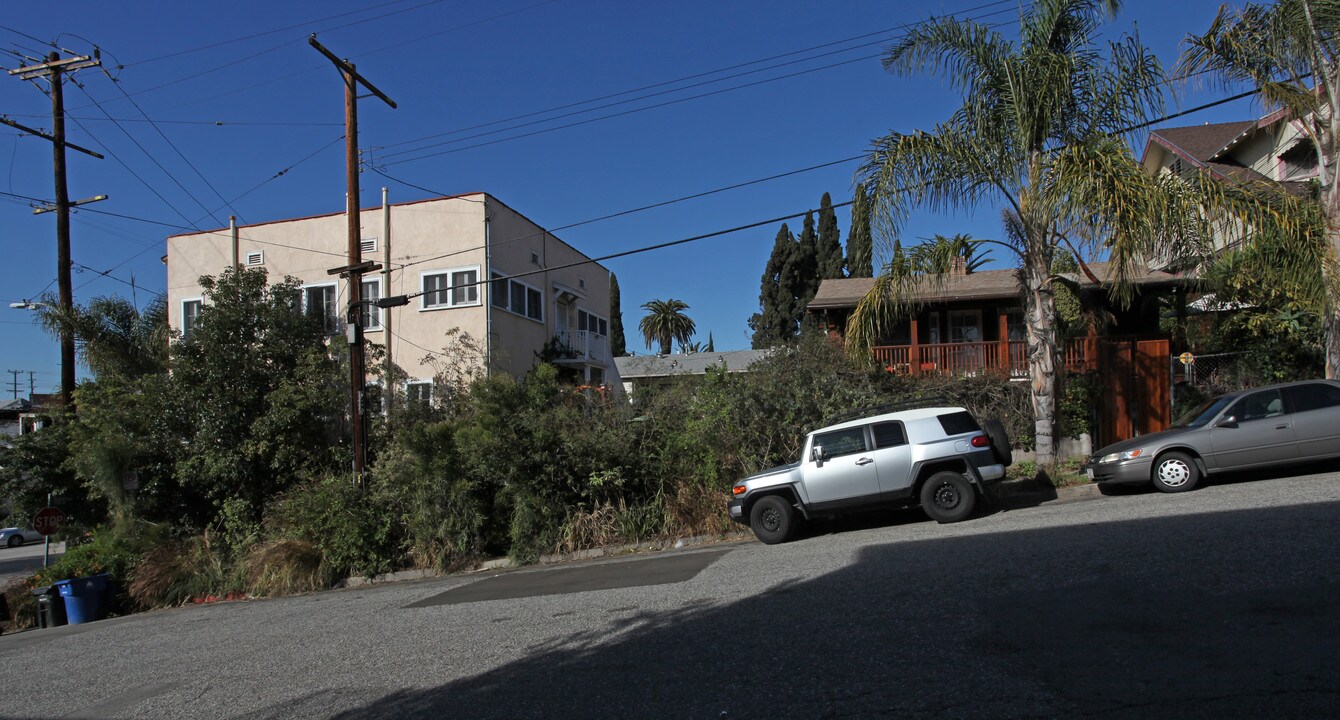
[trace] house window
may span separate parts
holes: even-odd
[[[364,302],[361,306],[361,326],[366,330],[381,330],[380,321],[381,308],[376,307],[374,303],[380,299],[380,278],[371,280],[364,280],[361,285],[361,297]]]
[[[432,398],[433,385],[431,381],[409,381],[406,386],[406,396],[410,404],[427,406],[431,404]]]
[[[939,312],[932,312],[928,314],[927,329],[927,335],[929,344],[939,344],[941,341],[940,324],[940,316]]]
[[[608,320],[587,312],[583,310],[578,310],[578,329],[602,336],[608,336]]]
[[[181,326],[183,339],[189,341],[191,338],[193,330],[197,323],[199,314],[203,304],[201,299],[192,299],[182,301]]]
[[[1026,339],[1026,330],[1024,322],[1024,314],[1022,309],[1018,308],[1008,308],[1001,312],[1006,316],[1007,326],[1008,340],[1013,341],[1022,341]]]
[[[479,294],[479,271],[477,267],[430,272],[422,275],[423,309],[447,308],[477,305],[480,303]]]
[[[335,285],[308,286],[303,288],[304,311],[307,316],[321,319],[324,332],[332,335],[338,333],[340,329],[339,317],[337,303],[337,289]]]
[[[950,311],[949,316],[949,339],[951,343],[968,343],[981,341],[981,310],[968,310],[966,311]]]
[[[491,304],[495,306],[539,322],[544,322],[544,297],[540,290],[515,279],[510,279],[497,272],[493,272],[491,283]]]

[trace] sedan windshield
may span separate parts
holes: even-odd
[[[1177,428],[1190,428],[1201,427],[1209,422],[1227,405],[1233,400],[1233,396],[1220,396],[1203,402],[1186,413],[1170,427]]]

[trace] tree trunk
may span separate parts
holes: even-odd
[[[1340,378],[1340,298],[1336,297],[1340,290],[1340,279],[1331,274],[1340,267],[1340,191],[1333,182],[1330,192],[1324,198],[1327,223],[1327,232],[1330,257],[1323,262],[1322,270],[1325,281],[1325,296],[1326,300],[1323,312],[1325,363],[1325,378]]]
[[[1025,255],[1023,271],[1026,320],[1026,333],[1032,406],[1035,419],[1035,448],[1038,465],[1047,465],[1056,461],[1053,430],[1056,424],[1056,399],[1058,352],[1054,296],[1049,281],[1048,253],[1039,248]]]

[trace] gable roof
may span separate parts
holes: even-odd
[[[699,375],[705,375],[708,368],[714,366],[724,366],[728,372],[743,372],[753,363],[767,355],[769,350],[739,350],[739,351],[684,353],[679,354],[615,357],[615,364],[622,379]]]
[[[1022,292],[1016,269],[978,271],[965,275],[944,277],[942,282],[924,282],[919,290],[911,298],[919,303],[940,303],[969,300],[1018,299]],[[823,280],[808,309],[822,309],[854,307],[874,286],[875,278],[844,278]],[[1137,286],[1171,285],[1183,281],[1183,277],[1169,272],[1145,269],[1138,272],[1128,281]],[[1093,262],[1086,265],[1105,286],[1109,280],[1110,262]],[[1071,277],[1084,289],[1095,290],[1100,288],[1082,274]]]
[[[1244,121],[1158,129],[1151,132],[1150,141],[1155,142],[1196,165],[1202,166],[1214,159],[1217,155],[1247,132],[1257,127],[1256,121]]]

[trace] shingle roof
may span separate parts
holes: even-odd
[[[967,275],[943,277],[942,284],[927,282],[921,291],[915,293],[912,299],[924,303],[1015,298],[1019,297],[1021,292],[1016,269],[978,271]],[[875,280],[871,278],[824,279],[808,308],[815,309],[853,307],[873,288]],[[1134,285],[1154,285],[1175,283],[1181,278],[1177,275],[1157,270],[1141,270],[1128,280]],[[1105,262],[1093,262],[1086,265],[1101,282],[1108,283],[1110,263]],[[1075,278],[1082,288],[1095,289],[1094,283],[1081,273]]]
[[[742,372],[750,365],[768,354],[769,350],[738,350],[740,351],[706,352],[682,354],[615,357],[615,363],[621,378],[626,379],[634,378],[661,377],[676,375],[704,375],[708,367],[724,365],[729,372]]]
[[[1151,140],[1158,142],[1171,150],[1200,163],[1207,163],[1220,151],[1245,132],[1256,127],[1256,121],[1243,121],[1159,129],[1151,132]]]

